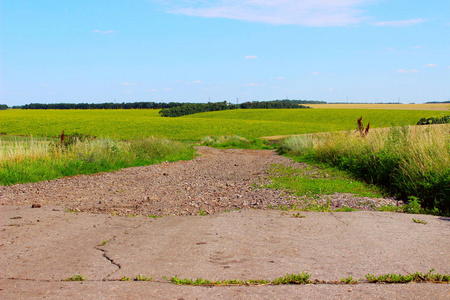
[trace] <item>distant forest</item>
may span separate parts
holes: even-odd
[[[5,110],[9,107],[7,105],[1,104],[0,105],[0,110]]]
[[[304,104],[304,100],[276,100],[272,101],[261,101],[245,102],[241,104],[232,104],[225,101],[216,103],[206,103],[184,104],[185,105],[169,108],[165,108],[160,111],[161,116],[166,117],[176,117],[198,113],[204,112],[217,111],[237,109],[289,109],[310,108],[301,104],[303,104]]]
[[[426,104],[430,104],[443,103],[450,103],[450,99],[449,101],[436,101],[426,102]]]
[[[85,109],[83,110],[92,109],[165,109],[177,107],[181,107],[187,105],[197,105],[200,103],[178,102],[171,102],[167,103],[163,102],[154,102],[114,103],[111,102],[107,103],[53,103],[47,104],[37,103],[33,103],[20,106],[14,106],[11,108],[20,109]],[[326,104],[326,101],[304,100],[273,100],[275,101],[247,102],[235,105],[225,102],[218,102],[217,106],[221,106],[225,103],[228,107],[237,106],[233,108],[289,108],[287,103],[296,104]],[[215,103],[201,103],[201,105],[210,105],[214,106]],[[284,107],[274,107],[280,104],[273,104],[275,103],[283,103]],[[5,105],[0,105],[0,109],[6,109],[9,107]],[[266,104],[255,104],[257,103],[268,103]],[[272,105],[273,107],[262,107],[265,106],[269,106]],[[254,107],[257,105],[261,107]]]

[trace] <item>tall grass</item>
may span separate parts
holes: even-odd
[[[164,161],[184,160],[193,158],[195,150],[189,144],[154,137],[145,139],[127,142],[108,139],[94,139],[76,140],[68,145],[62,145],[58,142],[43,142],[33,139],[26,141],[0,142],[0,185],[10,185],[20,183],[34,182],[82,174],[89,174],[116,170],[127,167],[148,165]]]
[[[412,196],[419,198],[423,207],[438,213],[448,215],[450,214],[450,126],[446,125],[424,127],[394,127],[387,130],[372,131],[364,138],[352,132],[312,136],[311,135],[291,137],[282,141],[279,148],[279,153],[286,153],[321,162],[349,171],[358,177],[368,182],[383,186],[393,194],[406,199]]]

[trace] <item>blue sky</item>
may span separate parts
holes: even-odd
[[[428,101],[446,101],[450,99],[450,1],[350,0],[230,0],[208,1],[174,0],[89,0],[11,0],[1,2],[1,67],[0,104],[17,105],[32,103],[86,102],[91,103],[107,102],[168,101],[190,102],[225,101],[236,102],[281,99],[313,99],[331,102],[343,101],[382,102],[422,103]]]

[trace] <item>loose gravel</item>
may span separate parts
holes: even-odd
[[[0,186],[1,205],[61,205],[70,211],[100,213],[125,216],[138,215],[154,216],[175,215],[202,215],[241,209],[268,209],[281,206],[290,206],[305,199],[299,198],[284,191],[258,188],[258,183],[267,182],[268,170],[272,164],[283,164],[300,168],[303,164],[294,162],[288,158],[277,155],[274,151],[264,150],[219,149],[206,147],[197,147],[198,157],[193,160],[124,169],[116,172],[77,176],[43,182],[10,186]],[[397,200],[388,198],[376,199],[336,193],[321,198],[329,200],[331,209],[345,206],[362,210],[373,210],[382,205],[398,205]]]

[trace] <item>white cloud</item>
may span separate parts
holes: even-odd
[[[310,74],[315,75],[319,75],[321,73],[317,72],[313,72]]]
[[[202,82],[200,80],[196,80],[190,83],[193,84],[198,84]]]
[[[404,20],[392,21],[386,21],[374,22],[373,25],[376,26],[396,27],[404,27],[411,26],[427,21],[421,18],[417,18],[417,19]]]
[[[415,69],[406,70],[404,69],[399,69],[395,72],[403,74],[412,73],[416,73],[419,71]]]
[[[48,84],[45,84],[41,85],[41,87],[49,87],[49,85]]]
[[[244,59],[255,59],[258,57],[254,55],[248,55],[244,57],[246,58]]]
[[[110,34],[117,33],[117,31],[111,30],[102,30],[96,29],[91,32],[95,33],[106,34]]]
[[[329,88],[328,91],[333,92],[335,90],[333,88]]]
[[[386,48],[385,50],[390,51],[392,51],[396,49],[393,47],[388,47],[390,48]]]
[[[272,88],[277,89],[281,87],[279,86],[272,86],[269,88]]]
[[[437,67],[437,64],[429,63],[431,64],[424,65],[424,67]]]
[[[125,91],[122,92],[128,94],[132,93],[132,91],[127,90]]]
[[[275,78],[278,80],[283,80],[285,78],[281,76],[280,76]]]
[[[251,87],[255,87],[261,85],[258,83],[247,83],[249,84],[245,84],[245,86]]]
[[[164,88],[165,91],[171,91],[171,88]]]
[[[366,19],[364,15],[365,11],[362,7],[378,2],[375,0],[267,0],[225,0],[203,1],[179,0],[166,0],[157,2],[167,6],[167,11],[171,13],[209,18],[223,18],[282,25],[287,24],[318,27],[331,26],[345,26],[357,24]]]
[[[137,83],[123,82],[122,85],[129,86],[135,86],[136,84]]]
[[[148,91],[153,92],[157,92],[157,89],[151,89]]]
[[[416,49],[420,49],[424,47],[422,46],[414,46],[411,48]]]

